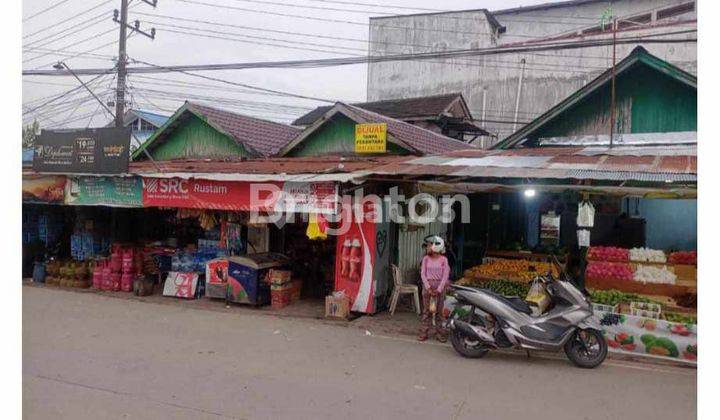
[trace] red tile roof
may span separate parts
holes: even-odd
[[[412,120],[414,118],[440,117],[448,108],[452,103],[463,96],[459,93],[449,93],[429,96],[397,99],[393,99],[351,104],[357,107],[384,115],[391,118]],[[295,120],[292,124],[300,126],[310,125],[325,114],[333,106],[320,106]]]
[[[188,109],[205,117],[210,124],[219,128],[229,135],[239,144],[263,156],[270,156],[275,154],[302,131],[298,128],[283,124],[238,114],[230,111],[222,110],[193,102],[187,102]]]

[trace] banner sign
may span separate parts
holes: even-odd
[[[674,360],[692,364],[697,364],[697,325],[670,322],[656,319],[624,314],[596,311],[595,315],[600,319],[610,351]]]
[[[129,163],[130,127],[105,127],[101,128],[70,130],[43,130],[35,141],[33,168],[36,172],[52,172],[98,174],[114,174],[127,172]]]
[[[142,207],[142,179],[138,177],[70,177],[66,185],[65,198],[65,203],[69,205],[97,205],[115,207]]]
[[[64,200],[66,179],[66,176],[23,176],[22,183],[22,198],[23,202],[34,203],[53,203],[62,204]]]
[[[270,189],[257,191],[257,200],[251,198],[251,183],[247,182],[219,181],[196,179],[164,178],[143,178],[142,202],[145,207],[169,207],[245,211],[265,211],[273,208],[265,206],[272,193]],[[268,183],[273,185],[278,183]]]
[[[387,127],[387,123],[369,123],[367,124],[356,124],[355,129],[355,153],[386,153]]]
[[[267,182],[261,183],[170,178],[143,178],[142,187],[142,204],[147,207],[168,207],[247,211],[313,212],[326,213],[335,211],[335,194],[338,188],[334,182],[303,183],[285,182]]]
[[[274,203],[274,212],[313,213],[332,214],[336,213],[337,205],[337,183],[330,181],[324,182],[285,182],[282,187],[281,197]]]

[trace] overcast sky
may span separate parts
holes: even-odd
[[[368,17],[390,14],[420,13],[429,9],[455,10],[485,8],[495,10],[549,2],[538,0],[390,0],[179,0],[159,0],[156,9],[139,0],[131,0],[129,21],[141,20],[141,29],[148,31],[153,25],[157,30],[155,40],[134,34],[128,41],[128,57],[159,65],[219,63],[340,57],[367,54],[367,42],[345,41],[318,37],[304,37],[295,33],[368,40]],[[117,54],[117,24],[112,21],[112,10],[120,7],[120,0],[23,0],[23,69],[49,68],[61,58],[72,68],[111,67]],[[238,112],[283,122],[288,122],[321,103],[305,100],[255,93],[221,83],[204,80],[181,74],[130,75],[131,107],[154,110],[169,114],[188,99],[233,109]],[[340,67],[315,69],[274,69],[203,72],[210,76],[287,92],[349,102],[366,100],[366,64]],[[41,127],[65,126],[70,127],[99,126],[109,121],[109,117],[85,91],[79,91],[25,116],[24,123],[38,117]],[[56,95],[79,85],[73,77],[54,77],[24,76],[23,81],[23,102],[25,110],[31,110]],[[106,101],[112,99],[114,83],[110,74],[93,82],[92,89]],[[339,20],[344,22],[328,22],[300,18],[300,16]],[[210,25],[198,21],[203,21],[235,26]],[[80,51],[91,55],[71,57]]]

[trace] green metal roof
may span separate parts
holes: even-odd
[[[593,80],[541,115],[502,141],[493,146],[494,149],[505,149],[515,147],[518,143],[540,130],[547,124],[611,82],[613,72],[611,67]],[[664,60],[649,53],[645,48],[638,46],[624,59],[615,65],[615,78],[620,78],[629,70],[637,65],[644,65],[694,89],[697,89],[697,77]]]

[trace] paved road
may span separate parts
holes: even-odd
[[[23,287],[23,403],[25,419],[219,419],[227,418],[358,419],[611,419],[687,419],[696,418],[696,370],[631,364],[612,361],[593,371],[578,369],[559,359],[531,358],[507,354],[492,354],[482,360],[461,359],[448,346],[366,334],[361,330],[331,325],[312,320],[284,319],[267,316],[229,314],[42,288]]]

